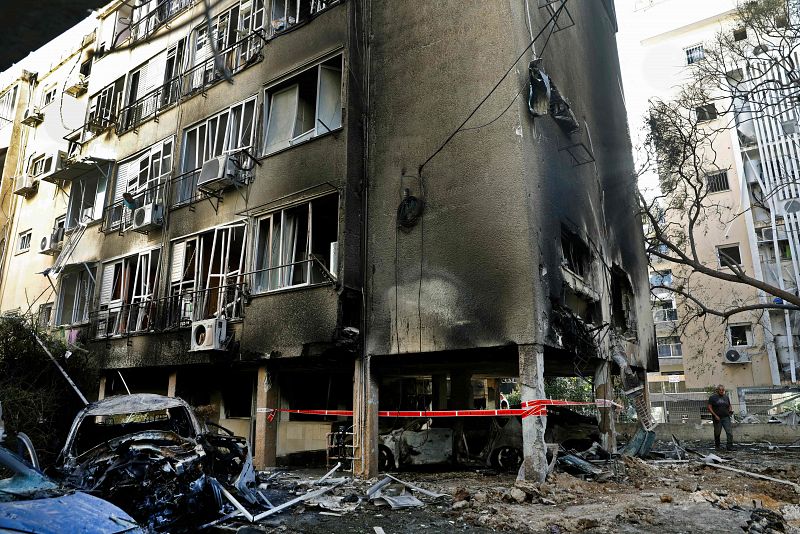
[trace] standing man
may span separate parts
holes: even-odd
[[[721,429],[724,428],[726,433],[727,443],[726,449],[730,451],[733,447],[733,438],[731,420],[732,409],[729,397],[725,393],[725,387],[721,384],[715,387],[715,393],[709,397],[707,407],[713,418],[715,446],[717,450],[721,449],[720,444]]]

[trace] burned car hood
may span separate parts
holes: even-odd
[[[99,498],[80,492],[75,492],[51,498],[24,500],[0,503],[0,529],[45,534],[73,533],[96,534],[123,533],[121,532],[138,533],[143,532],[129,515],[116,506]]]
[[[173,431],[157,430],[147,430],[121,436],[102,443],[82,453],[73,459],[74,463],[81,464],[93,460],[100,459],[109,454],[117,455],[129,449],[149,450],[155,453],[161,453],[165,456],[170,457],[187,450],[197,448],[198,444],[194,439],[181,436]]]

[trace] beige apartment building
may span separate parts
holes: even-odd
[[[672,422],[705,417],[705,400],[714,384],[725,384],[740,414],[774,414],[788,391],[796,391],[799,314],[787,311],[749,312],[738,314],[724,321],[708,316],[687,320],[691,312],[680,307],[669,290],[655,289],[652,296],[654,321],[658,343],[660,372],[648,374],[653,410],[658,418]],[[723,217],[712,217],[694,234],[703,264],[726,271],[719,253],[735,259],[746,273],[785,289],[796,291],[798,278],[797,250],[800,245],[800,234],[792,230],[795,215],[786,213],[783,205],[789,198],[775,186],[782,171],[777,166],[761,164],[778,160],[778,153],[797,155],[787,147],[797,144],[797,134],[782,131],[780,119],[751,113],[745,104],[738,102],[735,117],[719,115],[713,104],[696,111],[698,120],[707,122],[710,128],[720,128],[735,121],[735,125],[713,139],[714,163],[706,172],[707,202],[719,205]],[[640,45],[623,63],[626,76],[636,79],[636,87],[628,86],[628,105],[633,129],[640,128],[648,97],[669,99],[688,78],[694,62],[704,61],[704,45],[719,32],[737,32],[735,39],[748,37],[732,22],[736,3],[732,0],[711,0],[698,3],[685,0],[639,0],[629,3],[625,16],[630,38]],[[753,304],[771,298],[748,286],[734,284],[694,274],[686,288],[710,307],[722,309],[733,304]],[[687,268],[653,258],[652,285],[669,285],[677,280],[687,280]],[[781,200],[766,210],[754,205],[754,198],[762,198],[765,192]]]

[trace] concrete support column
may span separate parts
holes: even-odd
[[[106,386],[106,377],[104,373],[103,375],[101,375],[99,383],[98,400],[101,400],[105,398]]]
[[[169,374],[168,382],[167,397],[175,397],[176,395],[177,376],[177,372],[175,370]]]
[[[442,410],[447,408],[447,374],[436,374],[432,376],[432,410]]]
[[[594,377],[594,396],[597,401],[608,401],[599,403],[599,417],[600,415],[599,427],[601,434],[601,444],[604,449],[612,453],[616,453],[616,434],[615,430],[614,409],[610,402],[613,398],[613,389],[611,373],[611,362],[604,360],[596,367]]]
[[[450,396],[448,408],[452,410],[458,410],[473,409],[473,404],[472,375],[470,371],[456,370],[450,372]]]
[[[361,478],[372,478],[378,474],[378,440],[379,428],[378,423],[379,389],[377,379],[373,372],[370,361],[372,357],[368,355],[355,361],[354,378],[353,405],[354,463],[353,467],[354,475]]]
[[[522,418],[523,442],[523,462],[517,478],[541,483],[545,480],[547,473],[546,447],[544,437],[546,426],[546,417],[534,416]],[[522,402],[545,398],[543,374],[544,367],[543,356],[543,347],[539,345],[518,345],[519,367],[519,378]]]
[[[263,469],[276,466],[277,430],[280,414],[276,414],[272,421],[268,420],[270,414],[268,408],[279,408],[279,392],[274,376],[269,374],[266,366],[261,366],[257,371],[256,400],[254,451],[253,459],[256,469]]]

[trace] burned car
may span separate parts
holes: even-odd
[[[4,447],[0,447],[0,532],[38,533],[43,534],[69,532],[92,534],[133,533],[144,533],[132,518],[116,506],[97,497],[65,488],[51,480],[24,460]]]
[[[58,460],[56,469],[66,483],[78,489],[99,495],[125,509],[135,518],[152,530],[190,530],[200,522],[217,516],[222,502],[219,484],[239,494],[244,501],[255,503],[255,474],[249,449],[244,438],[209,431],[208,426],[200,423],[189,405],[182,399],[153,394],[134,394],[107,398],[88,405],[76,416]]]

